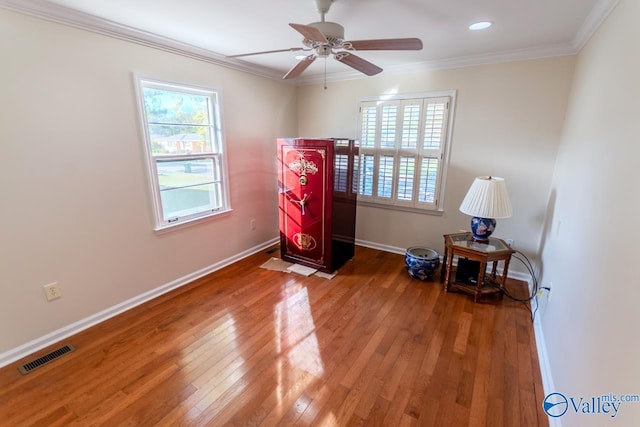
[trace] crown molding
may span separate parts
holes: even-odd
[[[41,0],[0,0],[0,7],[12,11],[76,28],[160,50],[244,72],[273,79],[281,80],[281,74],[271,69],[251,64],[232,58],[228,58],[218,53],[169,38],[137,29],[95,16]]]
[[[169,38],[124,25],[42,0],[0,0],[0,7],[12,11],[130,42],[236,70],[294,85],[308,85],[359,79],[365,78],[356,70],[322,75],[303,76],[293,80],[282,80],[281,72],[268,68],[249,63]],[[583,24],[571,43],[545,46],[461,57],[449,58],[424,62],[390,66],[385,68],[385,76],[437,70],[458,68],[497,63],[577,54],[617,5],[620,0],[599,0]]]
[[[583,24],[576,34],[573,41],[573,46],[576,52],[580,52],[587,42],[618,4],[620,0],[599,0],[592,10]]]

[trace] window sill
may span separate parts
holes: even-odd
[[[208,215],[180,222],[164,225],[158,226],[153,230],[157,234],[162,234],[167,233],[200,224],[200,223],[228,216],[234,209],[227,209],[227,210],[215,212]]]
[[[406,212],[422,214],[438,216],[442,216],[444,213],[443,209],[430,210],[418,208],[399,206],[389,205],[372,202],[361,201],[359,200],[357,201],[358,206],[363,206],[376,208],[388,210],[392,210]]]

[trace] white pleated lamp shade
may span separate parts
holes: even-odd
[[[481,218],[507,218],[512,216],[512,209],[505,181],[499,177],[483,176],[481,177],[476,177],[460,206],[459,210],[468,215]]]

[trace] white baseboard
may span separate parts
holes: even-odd
[[[0,368],[5,366],[89,328],[106,320],[204,276],[278,243],[279,238],[275,238],[266,242],[161,286],[76,322],[52,332],[6,352],[0,354]],[[544,391],[545,395],[555,391],[547,356],[541,320],[537,317],[533,325]],[[362,246],[398,254],[405,254],[407,249],[361,240],[356,240],[356,244]],[[531,285],[531,279],[526,274],[518,272],[510,272],[509,277],[526,281]],[[561,427],[560,419],[549,417],[550,427]]]
[[[542,380],[544,396],[556,392],[553,380],[546,347],[541,319],[536,317],[533,324],[538,357],[539,364]],[[556,417],[548,417],[549,425],[551,427],[560,427],[562,426],[560,418]],[[537,402],[541,405],[542,405],[542,402]]]
[[[362,246],[387,252],[399,254],[406,254],[406,248],[401,248],[383,244],[357,239],[355,241],[356,245]]]
[[[197,271],[184,276],[116,305],[52,332],[6,352],[0,354],[0,367],[5,366],[80,332],[117,315],[133,308],[179,287],[183,286],[197,279],[220,269],[269,247],[279,242],[279,238],[275,238]]]
[[[542,325],[540,318],[536,316],[533,326],[536,345],[542,380],[544,395],[555,392],[555,389],[551,373],[544,337]],[[362,240],[356,240],[356,244],[367,247],[393,253],[402,254],[406,254],[406,248],[395,247]],[[508,277],[527,282],[530,294],[533,290],[533,281],[530,275],[526,273],[515,271],[509,271]],[[560,418],[548,417],[550,427],[562,427]],[[541,405],[543,402],[536,402]]]
[[[356,239],[355,243],[360,246],[368,247],[373,249],[377,249],[382,251],[404,255],[407,248],[402,248],[368,241]],[[527,282],[530,282],[531,278],[530,275],[526,273],[510,270],[507,277]],[[503,269],[499,268],[498,267],[497,272],[501,274]],[[444,255],[440,254],[440,260],[442,261]],[[453,264],[456,265],[456,261],[455,258]]]

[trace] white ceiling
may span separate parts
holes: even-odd
[[[420,51],[358,52],[359,56],[382,67],[388,73],[411,70],[442,68],[577,53],[592,33],[613,8],[619,0],[334,0],[325,20],[339,23],[345,27],[345,40],[416,37],[423,41],[424,49]],[[301,35],[290,27],[289,23],[307,24],[321,19],[312,0],[15,0],[0,0],[0,6],[69,24],[110,34],[127,33],[129,39],[139,38],[170,45],[177,41],[181,50],[193,50],[201,56],[232,64],[236,67],[272,77],[282,76],[296,64],[295,53],[288,52],[246,57],[242,61],[224,58],[228,55],[301,46]],[[326,62],[326,70],[329,80],[345,79],[364,76],[330,58]],[[298,83],[318,82],[324,76],[325,60],[318,59],[297,79]],[[488,20],[495,23],[490,29],[478,32],[468,30],[467,25],[480,20]]]

